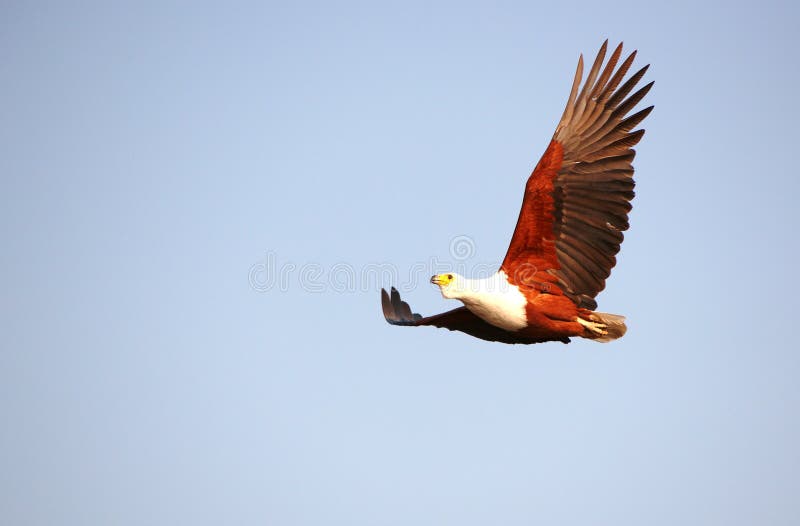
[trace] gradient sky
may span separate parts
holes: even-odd
[[[6,2],[0,8],[0,420],[0,523],[12,525],[534,525],[800,525],[800,356],[796,328],[798,232],[797,99],[800,10],[791,2],[707,3],[514,3],[254,4]],[[434,267],[460,266],[476,277],[501,261],[518,214],[524,181],[549,140],[564,106],[579,52],[592,58],[605,37],[639,51],[637,64],[653,64],[646,78],[657,82],[646,103],[656,104],[636,159],[637,196],[619,262],[599,300],[601,310],[628,315],[629,333],[619,342],[504,346],[441,330],[391,328],[380,315],[378,289],[395,284],[415,309],[427,315],[452,308],[425,279]]]

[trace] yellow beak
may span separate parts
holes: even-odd
[[[440,275],[435,275],[431,277],[430,282],[437,285],[441,286],[445,286],[449,284],[453,279],[447,274],[438,274]]]

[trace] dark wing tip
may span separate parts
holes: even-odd
[[[381,288],[381,301],[383,313],[386,320],[391,323],[390,320],[394,318],[394,313],[389,296],[385,289]]]
[[[385,289],[381,289],[381,303],[384,316],[387,322],[394,325],[415,325],[416,321],[422,318],[422,316],[412,312],[409,305],[405,302],[401,300],[399,293],[394,287],[391,287],[391,294],[387,293]]]

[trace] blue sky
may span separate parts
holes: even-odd
[[[6,524],[528,525],[532,524],[789,525],[800,523],[800,386],[795,324],[798,178],[791,155],[797,146],[798,8],[787,3],[714,4],[570,3],[559,6],[506,3],[294,5],[180,3],[127,5],[6,2],[0,9],[0,285],[0,521]],[[432,267],[459,266],[476,276],[500,263],[515,223],[525,179],[549,140],[565,103],[579,52],[591,58],[605,38],[639,50],[637,64],[651,63],[649,104],[656,104],[636,159],[637,196],[619,262],[599,300],[601,310],[628,315],[629,333],[607,346],[588,341],[520,347],[488,343],[445,331],[389,327],[379,314],[379,286],[398,285],[415,310],[427,314],[452,308],[424,278]],[[465,255],[450,251],[455,242],[467,244]]]

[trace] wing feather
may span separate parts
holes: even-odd
[[[608,44],[607,40],[601,47],[582,86],[583,56],[579,60],[567,104],[550,144],[527,182],[519,219],[501,269],[509,276],[517,276],[515,270],[524,264],[534,264],[537,269],[554,275],[560,287],[579,307],[596,309],[595,296],[604,288],[624,238],[623,233],[629,226],[628,218],[634,193],[633,167],[634,147],[643,137],[644,129],[634,129],[651,113],[653,105],[628,115],[654,86],[651,82],[635,90],[650,66],[643,67],[624,80],[636,57],[635,50],[620,63],[622,43],[616,47],[604,65]]]

